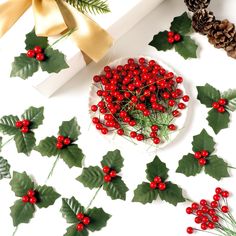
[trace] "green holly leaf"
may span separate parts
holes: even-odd
[[[30,121],[31,122],[30,125],[30,129],[34,129],[38,128],[38,126],[42,124],[44,117],[43,112],[44,114],[44,108],[42,107],[38,108],[34,107],[29,107],[24,113],[22,116],[22,119],[26,119]]]
[[[41,153],[42,156],[49,156],[47,157],[57,156],[59,154],[59,150],[56,148],[57,138],[53,136],[52,137],[48,137],[43,140],[40,141],[39,145],[35,147],[35,150]]]
[[[49,47],[44,52],[46,57],[45,60],[40,62],[41,69],[44,71],[46,71],[49,73],[57,73],[64,69],[69,68],[69,66],[66,62],[65,59],[65,55],[58,50],[55,50]]]
[[[197,159],[195,158],[193,154],[190,153],[186,155],[179,161],[179,165],[176,171],[177,173],[181,173],[188,177],[190,176],[194,176],[200,173],[202,169],[202,168],[199,164]]]
[[[223,113],[218,112],[216,109],[212,109],[208,112],[208,116],[207,118],[209,126],[211,126],[215,133],[217,134],[223,129],[228,128],[228,125],[230,121],[230,115],[228,111],[226,111]]]
[[[78,149],[78,145],[73,144],[68,146],[67,147],[62,149],[60,152],[60,156],[69,167],[70,168],[74,167],[72,166],[78,167],[82,167],[82,162],[84,155],[82,152],[82,151],[79,147]]]
[[[69,137],[70,139],[74,141],[78,139],[78,137],[80,134],[80,128],[77,122],[76,118],[72,118],[70,121],[66,121],[62,122],[61,126],[59,128],[59,134],[65,137]]]
[[[206,150],[210,153],[213,153],[215,149],[215,144],[216,144],[211,136],[207,133],[205,129],[203,129],[199,135],[193,136],[193,140],[192,145],[193,146],[192,150],[195,152],[202,151],[202,150]]]
[[[92,208],[87,211],[87,215],[89,216],[91,220],[89,225],[87,226],[88,230],[92,231],[92,232],[101,230],[101,229],[107,225],[107,221],[111,218],[111,215],[107,214],[102,208]]]
[[[14,135],[19,132],[19,130],[15,125],[18,120],[19,122],[19,118],[16,116],[11,115],[7,116],[3,116],[0,120],[0,131],[4,134],[10,135]]]
[[[185,202],[185,199],[182,194],[182,189],[177,185],[170,182],[166,182],[166,189],[163,191],[159,191],[159,195],[161,199],[175,206],[179,203],[181,202]]]
[[[12,64],[12,68],[11,72],[10,77],[19,77],[25,80],[26,79],[29,77],[31,77],[34,73],[38,71],[39,67],[39,62],[34,58],[30,58],[24,53],[23,53],[19,56],[14,58],[14,62]]]
[[[84,207],[73,197],[69,198],[71,199],[63,198],[62,199],[62,206],[60,210],[62,214],[62,215],[66,220],[67,223],[78,223],[78,218],[77,220],[76,215],[80,212],[84,213],[85,211]]]
[[[189,36],[182,36],[182,38],[180,42],[174,44],[176,52],[178,52],[184,59],[193,58],[197,58],[197,49],[198,47],[194,40]]]
[[[228,177],[230,176],[228,172],[228,165],[223,159],[218,157],[215,155],[211,156],[207,159],[207,164],[205,166],[205,173],[218,180],[218,181],[222,179],[220,178]]]
[[[108,183],[104,183],[103,187],[105,191],[106,191],[108,196],[110,196],[112,200],[119,199],[125,200],[126,198],[126,193],[128,190],[127,186],[126,185],[123,180],[122,180],[120,176],[115,177],[117,178],[112,179],[112,181]]]
[[[231,111],[235,111],[236,109],[236,89],[229,89],[229,90],[222,93],[222,98],[228,99],[227,100],[228,102],[226,107]]]
[[[173,48],[173,44],[170,44],[168,41],[168,31],[162,31],[164,32],[160,32],[156,35],[154,35],[153,39],[149,44],[149,45],[154,47],[155,48],[159,51],[165,51],[169,50]]]
[[[27,172],[19,173],[14,171],[13,174],[13,176],[10,182],[10,185],[12,190],[15,194],[17,197],[21,197],[27,194],[27,191],[34,188],[34,184],[30,178],[26,173]]]
[[[150,203],[157,199],[158,195],[158,190],[156,189],[152,189],[150,188],[150,184],[146,182],[141,183],[143,184],[138,185],[136,189],[134,191],[134,196],[132,201],[135,202],[139,202],[143,204]]]
[[[96,166],[95,167],[91,166],[87,168],[83,168],[82,174],[78,177],[75,179],[82,183],[85,187],[87,187],[91,189],[96,188],[98,188],[103,185],[104,174],[103,173],[100,167]]]
[[[2,137],[0,137],[0,153],[2,149]]]
[[[0,157],[0,180],[4,178],[11,178],[10,171],[10,165],[9,165],[7,160],[6,160],[2,157]]]
[[[15,134],[14,139],[18,153],[23,153],[27,155],[30,155],[31,152],[35,146],[36,142],[36,140],[33,132],[24,133],[20,132],[19,132]]]
[[[181,35],[184,35],[190,32],[192,23],[191,19],[189,18],[187,13],[185,11],[183,14],[177,17],[175,17],[171,23],[171,28],[170,26],[171,31],[178,33]]]
[[[73,225],[67,228],[67,230],[66,234],[63,235],[66,236],[88,236],[88,230],[86,228],[82,231],[81,232],[77,231],[76,226],[78,225],[76,224]]]
[[[147,178],[151,183],[156,176],[160,176],[163,182],[164,181],[168,178],[168,173],[169,169],[165,166],[167,165],[161,161],[157,155],[152,162],[147,164],[147,170],[146,168]]]
[[[35,30],[34,29],[26,35],[25,45],[26,45],[25,49],[27,50],[32,49],[36,46],[40,46],[42,49],[46,49],[48,46],[48,38],[46,37],[40,37],[35,34]]]
[[[220,96],[220,91],[215,88],[209,84],[208,83],[204,85],[206,86],[197,86],[198,95],[197,98],[202,104],[206,105],[206,107],[212,108],[212,104],[220,99],[221,95]]]
[[[104,156],[102,162],[101,160],[101,164],[103,167],[106,166],[110,167],[110,168],[115,170],[119,173],[121,170],[122,169],[124,160],[119,150],[113,150],[115,151],[110,151]]]
[[[11,212],[10,214],[12,218],[13,222],[13,224],[15,227],[22,223],[28,223],[33,217],[33,213],[35,212],[35,208],[33,204],[27,203],[23,203],[22,200],[17,200],[12,207],[10,207]]]
[[[37,194],[36,198],[38,199],[37,203],[36,203],[39,208],[46,208],[51,205],[53,205],[56,200],[60,197],[60,194],[59,194],[51,187],[44,185],[42,186],[37,186],[35,190],[36,190]]]

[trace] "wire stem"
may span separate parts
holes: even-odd
[[[57,163],[59,159],[59,155],[58,155],[54,163],[53,164],[52,168],[51,169],[45,182],[45,184],[52,175]]]
[[[86,208],[86,213],[87,211],[91,206],[99,192],[102,187],[102,184],[97,190],[94,195],[90,202]]]
[[[236,169],[236,167],[228,166],[228,168],[235,169]]]
[[[18,226],[17,226],[14,231],[12,235],[12,236],[16,236],[15,235],[18,229]]]
[[[11,138],[1,145],[0,148],[1,149],[6,145],[12,140],[15,138],[13,137]]]

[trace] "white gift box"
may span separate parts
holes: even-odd
[[[91,16],[97,23],[111,34],[114,39],[114,42],[127,32],[138,22],[160,4],[164,0],[124,0],[126,1],[109,0],[108,3],[112,13],[93,16]],[[27,82],[31,84],[42,94],[48,97],[50,96],[61,87],[87,65],[79,48],[77,48],[73,41],[68,38],[59,42],[55,47],[65,54],[69,68],[56,73],[49,74],[40,70],[31,77],[27,79]],[[31,31],[34,25],[32,10],[30,8],[17,22],[4,36],[0,41],[0,51],[1,57],[5,59],[0,64],[4,64],[5,70],[9,68],[9,75],[11,68],[11,63],[14,59],[14,57],[25,51],[24,48],[24,42],[25,34]],[[49,40],[51,41],[56,40],[51,38]],[[26,81],[22,81],[22,83],[26,83]],[[0,0],[1,3],[5,1]]]

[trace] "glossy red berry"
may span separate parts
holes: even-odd
[[[200,205],[205,206],[207,205],[207,201],[204,199],[203,198],[200,202]]]
[[[59,142],[57,142],[56,147],[58,149],[62,149],[63,147],[63,143]]]
[[[91,107],[91,111],[96,112],[98,109],[99,108],[95,105],[92,105]]]
[[[66,146],[67,145],[71,144],[71,142],[70,138],[65,138],[63,142]]]
[[[26,203],[29,202],[29,197],[26,195],[22,197],[22,202]]]
[[[202,218],[200,217],[195,217],[194,221],[196,221],[194,222],[198,224],[202,223]]]
[[[144,64],[146,62],[145,58],[141,57],[140,59],[139,57],[139,62],[140,64]]]
[[[174,124],[170,124],[169,126],[168,124],[168,129],[172,131],[176,130],[176,126]]]
[[[207,206],[203,206],[202,209],[203,213],[208,213],[209,209]]]
[[[81,221],[84,219],[84,214],[81,212],[79,212],[76,216],[77,219]]]
[[[219,201],[220,199],[220,195],[216,194],[213,196],[213,200],[215,201]]]
[[[174,110],[172,113],[173,116],[175,117],[179,117],[180,116],[180,112],[178,110]]]
[[[215,224],[213,222],[209,222],[208,225],[209,230],[210,229],[214,229],[215,228]]]
[[[201,152],[196,152],[195,151],[194,156],[196,159],[200,159],[202,157]]]
[[[27,53],[27,57],[32,58],[36,57],[35,56],[35,51],[33,50],[28,50]]]
[[[77,231],[82,232],[84,229],[84,224],[80,223],[79,224],[78,223],[76,227]]]
[[[219,99],[218,103],[222,106],[226,105],[227,104],[227,100],[222,98],[220,99]]]
[[[222,106],[221,106],[217,109],[219,113],[224,113],[225,112],[225,108]]]
[[[140,141],[144,140],[144,136],[142,134],[138,134],[136,138],[139,142]]]
[[[155,132],[159,130],[159,127],[156,125],[152,125],[151,128],[151,130]]]
[[[222,189],[219,187],[218,186],[215,190],[216,195],[217,194],[221,194],[222,193]]]
[[[65,138],[64,136],[60,135],[57,137],[57,141],[59,142],[63,142]]]
[[[202,150],[201,152],[201,156],[206,157],[210,156],[209,155],[209,152],[206,150]]]
[[[130,137],[132,138],[136,138],[137,134],[136,132],[132,131],[130,133]]]
[[[35,195],[35,191],[31,189],[27,191],[28,198],[29,197],[33,197]]]
[[[191,205],[192,209],[196,210],[199,209],[199,204],[197,203],[192,203],[192,207]]]
[[[27,119],[26,119],[22,120],[23,127],[24,126],[28,127],[30,125],[30,121]]]
[[[104,177],[104,181],[108,183],[109,182],[111,182],[111,176],[109,175],[105,175]]]
[[[31,197],[30,196],[29,201],[31,204],[35,204],[37,201],[36,197]]]
[[[155,144],[159,144],[161,140],[159,140],[161,139],[157,137],[153,139],[153,143]]]
[[[182,39],[181,38],[180,34],[175,34],[174,36],[174,40],[177,42],[178,42]]]
[[[43,53],[39,53],[36,55],[36,59],[39,61],[43,61],[45,58],[44,54]]]
[[[152,189],[156,189],[157,187],[157,183],[155,182],[151,182],[150,185],[151,190]]]
[[[29,128],[26,126],[24,126],[21,128],[21,132],[24,133],[28,133],[29,132]]]
[[[159,183],[158,186],[159,190],[163,191],[164,190],[166,189],[166,184],[164,183]]]
[[[186,108],[186,105],[183,103],[179,103],[178,106],[178,108],[182,110]]]
[[[114,170],[113,169],[110,173],[110,177],[115,178],[117,176],[117,172]]]
[[[228,206],[222,206],[221,211],[224,213],[228,213],[229,211],[229,210]]]
[[[106,135],[108,133],[108,129],[106,128],[102,128],[101,131],[102,134]]]
[[[183,82],[183,78],[181,77],[177,77],[176,80],[177,83],[182,83]]]
[[[191,207],[187,207],[186,210],[187,215],[188,214],[192,214],[193,212],[192,208]]]
[[[206,159],[202,158],[201,158],[197,161],[200,163],[198,164],[202,166],[206,165],[206,161],[207,163]]]
[[[229,192],[228,191],[224,191],[221,193],[222,197],[227,198],[229,197]]]
[[[172,44],[175,42],[175,39],[172,37],[168,37],[168,41],[171,45]]]
[[[173,31],[169,31],[168,33],[168,37],[174,37],[175,33]]]
[[[104,166],[103,168],[103,172],[107,174],[110,172],[110,168],[108,166]]]
[[[123,129],[119,129],[118,131],[117,129],[117,134],[121,136],[124,135],[124,130]]]
[[[212,221],[214,222],[218,222],[219,221],[219,217],[215,215],[216,216],[212,216]]]
[[[42,48],[39,46],[35,46],[34,48],[34,52],[37,54],[42,52]]]
[[[192,227],[188,227],[186,231],[188,234],[193,234],[194,230]]]
[[[218,109],[220,106],[218,102],[214,102],[212,105],[212,106],[214,109]]]
[[[90,222],[90,218],[88,217],[84,217],[83,219],[83,223],[84,225],[88,225]]]
[[[21,128],[23,125],[22,121],[17,121],[15,124],[15,125],[17,128]]]
[[[217,208],[218,206],[218,202],[216,201],[212,201],[210,205],[211,205],[212,208]]]
[[[183,96],[182,100],[185,102],[188,102],[190,99],[188,95],[184,95],[186,96]]]
[[[208,228],[206,223],[202,223],[201,226],[202,231],[203,230],[207,230],[207,228]]]
[[[202,222],[205,223],[207,223],[209,220],[207,216],[203,216],[202,218]]]
[[[176,104],[175,100],[169,100],[168,103],[168,105],[172,107]]]
[[[162,180],[160,176],[157,176],[154,178],[154,182],[158,184],[162,182]]]

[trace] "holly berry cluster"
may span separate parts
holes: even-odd
[[[22,202],[26,203],[28,202],[32,204],[35,204],[37,202],[37,198],[35,196],[36,192],[34,190],[30,189],[27,191],[27,195],[24,195],[22,198]]]
[[[90,224],[90,219],[87,215],[86,217],[82,212],[79,212],[76,216],[79,221],[80,221],[77,225],[76,227],[77,231],[81,232],[82,231],[84,230],[85,226]]]
[[[31,120],[25,119],[21,121],[16,121],[15,126],[20,129],[21,129],[21,132],[24,133],[28,133],[29,131],[29,127],[31,122],[29,121]]]
[[[42,48],[40,46],[36,46],[32,49],[29,49],[27,52],[27,57],[32,58],[36,58],[36,60],[40,61],[44,61],[45,59],[45,53],[44,55]]]
[[[153,182],[150,183],[150,188],[153,189],[158,189],[162,191],[164,191],[166,189],[166,185],[163,181],[162,183],[162,180],[160,176],[156,176],[153,181]]]
[[[65,137],[61,135],[60,134],[57,138],[57,144],[56,145],[57,149],[62,149],[62,148],[71,144],[71,139],[69,137]]]
[[[203,166],[207,164],[207,160],[205,159],[209,156],[209,152],[206,150],[201,150],[203,151],[198,151],[194,153],[194,156],[197,160],[198,158],[198,161],[199,165]]]
[[[117,172],[113,169],[109,168],[111,167],[105,166],[103,168],[103,173],[105,174],[104,177],[104,181],[107,182],[107,183],[112,181],[112,178],[115,178],[117,176]]]
[[[182,41],[181,40],[181,35],[172,31],[169,31],[168,34],[168,42],[171,44],[178,42]]]
[[[227,100],[223,98],[221,98],[217,101],[219,102],[214,102],[212,105],[212,107],[218,111],[219,113],[223,113],[227,110],[225,110],[225,106],[227,105]]]

